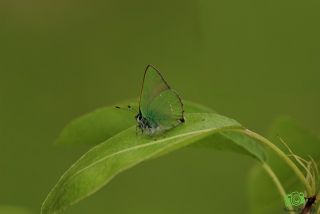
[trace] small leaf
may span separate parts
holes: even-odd
[[[190,113],[185,115],[186,119],[185,123],[165,133],[161,136],[154,138],[148,137],[141,135],[136,135],[135,127],[131,127],[110,138],[104,142],[94,147],[80,158],[62,177],[49,194],[42,207],[42,214],[53,213],[58,213],[67,207],[92,194],[104,186],[116,175],[125,170],[146,160],[163,155],[188,145],[215,133],[220,132],[230,133],[229,130],[242,129],[242,126],[236,121],[220,115],[212,113]],[[254,147],[249,143],[249,147],[248,152],[257,159],[263,158],[261,147]],[[239,138],[237,143],[241,144],[241,138]],[[229,137],[236,137],[231,134]],[[246,148],[245,144],[242,148]]]
[[[136,103],[129,102],[124,105],[120,103],[121,109],[118,109],[113,106],[106,107],[98,109],[92,112],[82,116],[74,120],[67,125],[63,130],[56,142],[56,144],[72,145],[76,144],[79,145],[84,144],[95,145],[102,142],[123,130],[128,128],[136,124],[135,118],[136,112],[133,111],[139,109]],[[207,112],[214,112],[214,111],[204,106],[190,102],[186,101],[184,103],[184,108],[186,113]],[[128,110],[127,106],[129,103],[133,112]]]
[[[310,132],[299,126],[289,118],[282,118],[275,122],[272,128],[270,139],[280,148],[288,154],[287,150],[278,138],[281,137],[284,141],[292,150],[296,154],[307,160],[309,154],[319,165],[320,161],[320,139]],[[250,199],[252,207],[252,213],[259,213],[263,214],[272,213],[283,213],[285,207],[284,202],[270,178],[261,168],[260,166],[257,166],[252,169],[249,186],[250,188]],[[288,194],[294,191],[304,192],[303,186],[300,183],[296,176],[288,166],[272,152],[269,153],[269,164],[280,180]]]

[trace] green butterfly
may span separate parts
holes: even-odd
[[[169,87],[168,83],[164,79],[161,74],[156,68],[151,65],[148,65],[145,70],[141,91],[139,105],[139,112],[135,117],[137,122],[137,126],[142,132],[148,135],[152,135],[160,133],[170,129],[184,122],[184,112],[182,100],[176,92]]]

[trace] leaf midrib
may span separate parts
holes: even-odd
[[[138,145],[125,149],[124,149],[112,154],[110,154],[104,157],[99,159],[87,166],[78,171],[73,175],[68,179],[70,179],[91,167],[107,159],[111,158],[120,154],[132,151],[136,149],[142,148],[162,143],[163,142],[172,140],[177,138],[195,135],[199,135],[203,133],[208,133],[215,130],[219,130],[216,128],[209,128],[207,129],[199,130],[197,131],[193,131],[188,133],[184,133],[179,135],[172,136],[164,139],[158,140],[154,142],[145,143],[145,144]],[[240,129],[240,127],[236,126],[229,126],[231,127],[219,129],[222,131],[230,131],[236,129]],[[176,144],[176,142],[169,145],[169,146],[176,145],[179,141]],[[133,128],[131,127],[126,130]],[[107,140],[105,143],[108,142]]]

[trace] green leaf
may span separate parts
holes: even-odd
[[[238,145],[241,145],[241,137],[234,135],[230,131],[244,128],[239,123],[234,120],[228,118],[214,113],[190,113],[185,115],[186,119],[185,123],[155,138],[136,134],[135,126],[129,128],[121,132],[102,143],[94,147],[80,158],[61,178],[49,194],[42,207],[42,213],[58,213],[67,207],[92,194],[108,183],[113,177],[121,172],[138,164],[143,161],[163,155],[198,141],[218,132],[224,134],[232,139],[237,138]],[[252,146],[252,144],[247,142],[242,145],[252,156],[262,161],[263,155],[263,148]]]
[[[137,110],[138,108],[137,103],[128,102],[124,105],[120,104],[121,109],[118,109],[113,106],[106,107],[98,109],[92,112],[82,116],[74,120],[67,125],[63,130],[56,142],[56,144],[71,145],[80,145],[84,144],[91,145],[95,145],[102,142],[123,130],[132,126],[136,124],[135,118],[136,112],[129,111],[127,108],[128,103],[132,109]],[[204,106],[190,102],[184,100],[184,108],[186,113],[203,112],[215,112],[212,110]]]
[[[191,144],[190,147],[195,147],[206,148],[226,151],[230,151],[250,156],[262,162],[266,160],[267,158],[264,147],[260,143],[253,139],[248,136],[244,135],[244,134],[231,131],[223,131],[225,132],[216,133],[207,137],[195,144]]]
[[[282,118],[277,121],[274,124],[271,131],[270,138],[279,148],[287,153],[288,151],[280,141],[279,136],[286,142],[294,153],[308,160],[308,154],[319,164],[320,162],[320,139],[310,132],[298,125],[289,118]],[[252,209],[252,213],[259,213],[263,214],[276,213],[284,213],[284,202],[270,178],[259,166],[255,166],[250,174],[249,187],[249,193]],[[300,183],[296,176],[288,166],[271,151],[269,155],[269,164],[280,180],[288,194],[294,191],[304,192],[303,186]]]

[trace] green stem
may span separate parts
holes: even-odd
[[[285,161],[297,176],[304,185],[306,189],[308,195],[312,195],[312,190],[310,184],[309,184],[301,171],[291,159],[281,150],[275,145],[266,138],[252,131],[247,129],[242,129],[244,130],[235,130],[237,131],[245,134],[261,142],[267,146],[271,149],[281,158]]]
[[[286,197],[286,193],[280,181],[269,165],[265,162],[263,162],[262,165],[263,168],[271,178],[276,186],[279,192],[283,199]],[[289,208],[289,213],[291,214],[295,214],[291,205],[289,205],[288,210]]]

